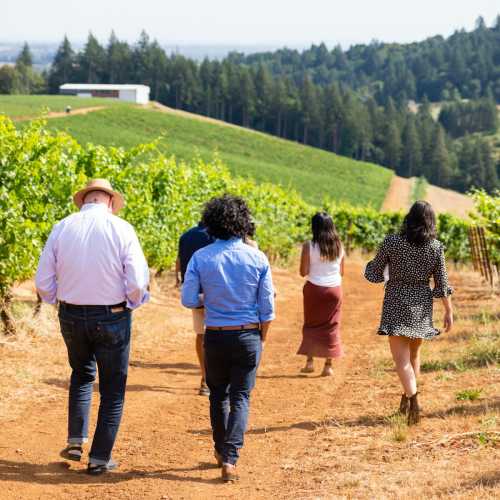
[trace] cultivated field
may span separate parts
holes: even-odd
[[[211,159],[215,151],[234,174],[295,188],[311,203],[319,204],[325,196],[359,205],[370,204],[378,208],[384,198],[392,174],[390,170],[371,164],[359,162],[327,152],[238,127],[200,120],[180,115],[141,109],[121,108],[110,109],[87,115],[51,121],[48,126],[68,131],[81,143],[90,142],[107,145],[118,145],[128,147],[153,140],[162,134],[162,149],[180,159],[191,160],[196,154],[205,160]]]
[[[104,105],[107,109],[86,114],[50,119],[48,126],[53,129],[66,130],[80,142],[128,147],[155,140],[162,135],[160,146],[167,154],[172,154],[182,160],[191,161],[196,155],[207,161],[213,158],[215,151],[234,174],[295,188],[311,203],[319,205],[325,196],[356,205],[371,205],[377,209],[381,206],[393,174],[391,170],[375,165],[357,161],[321,150],[221,122],[166,108],[144,108],[115,102],[109,107],[110,100],[93,99],[92,105]],[[32,118],[44,104],[54,111],[63,111],[67,103],[87,106],[91,105],[87,99],[44,96],[5,96],[0,98],[0,111],[10,116]]]
[[[456,327],[454,331],[424,345],[421,391],[424,416],[421,424],[409,430],[394,414],[401,392],[390,359],[387,340],[375,335],[383,288],[366,283],[362,277],[363,260],[359,257],[348,258],[342,334],[347,356],[335,365],[332,380],[298,373],[304,360],[294,354],[299,345],[302,316],[301,292],[302,282],[295,269],[274,269],[278,295],[278,319],[272,329],[253,395],[249,428],[240,464],[241,481],[235,485],[223,485],[213,462],[207,399],[196,394],[199,381],[189,312],[180,307],[178,293],[173,288],[171,275],[154,284],[152,303],[139,310],[134,319],[133,347],[125,414],[114,455],[121,465],[118,471],[96,479],[84,474],[85,463],[68,465],[57,456],[65,441],[68,369],[64,347],[51,306],[44,306],[40,319],[30,318],[34,297],[29,283],[17,289],[16,311],[24,330],[16,341],[2,339],[0,349],[0,475],[3,499],[107,499],[248,498],[252,499],[415,498],[493,499],[499,497],[500,348],[499,299],[483,286],[476,275],[466,270],[452,271],[450,279],[456,290]]]
[[[49,128],[67,131],[82,143],[88,143],[129,147],[140,143],[152,141],[161,136],[160,147],[168,154],[173,154],[179,159],[189,161],[198,156],[207,161],[213,157],[215,151],[228,166],[233,174],[292,187],[301,193],[308,202],[319,206],[325,196],[356,205],[368,205],[385,210],[406,210],[411,204],[415,179],[396,178],[389,169],[339,156],[314,148],[308,147],[203,116],[173,109],[154,103],[147,109],[109,99],[89,100],[76,97],[52,96],[0,96],[0,112],[21,121],[32,119],[45,109],[49,109]],[[467,196],[428,184],[424,198],[434,204],[438,213],[447,212],[466,218],[473,204]],[[62,116],[68,103],[75,110],[72,116]]]

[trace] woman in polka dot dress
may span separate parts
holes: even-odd
[[[400,412],[407,416],[409,425],[419,422],[419,407],[417,397],[417,380],[420,370],[420,349],[423,339],[432,339],[441,332],[433,326],[433,298],[441,298],[445,308],[444,328],[447,333],[453,325],[453,315],[450,295],[452,291],[448,284],[443,245],[436,238],[436,217],[430,204],[424,201],[416,201],[406,216],[400,233],[387,236],[381,245],[375,258],[366,265],[365,278],[372,283],[386,282],[381,322],[378,330],[378,334],[388,336],[392,355],[404,392],[401,399]],[[430,277],[434,279],[434,289],[430,288]]]

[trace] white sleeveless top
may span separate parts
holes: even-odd
[[[341,248],[340,256],[336,260],[332,261],[324,260],[321,256],[319,247],[311,242],[309,243],[310,252],[310,266],[307,280],[313,284],[318,286],[331,287],[336,287],[341,285],[342,277],[340,273],[340,266],[343,255],[343,248]]]

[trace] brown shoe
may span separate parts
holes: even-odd
[[[302,374],[303,373],[307,373],[307,374],[315,372],[314,371],[314,365],[313,361],[309,361],[309,359],[306,363],[305,367],[300,370]]]
[[[418,393],[413,394],[409,399],[408,423],[409,426],[417,424],[420,420],[420,408],[418,402],[418,398],[417,400]]]
[[[214,452],[214,456],[216,460],[217,464],[217,465],[219,468],[223,466],[223,459],[221,454],[219,454],[215,449]]]
[[[399,410],[399,413],[402,415],[408,415],[409,399],[406,395],[407,394],[402,394],[401,399]]]
[[[198,394],[202,396],[208,396],[210,395],[210,391],[204,379],[201,380],[199,391]]]
[[[236,467],[233,465],[228,464],[224,464],[222,468],[222,473],[221,477],[224,482],[234,482],[239,480],[239,476],[237,475],[235,471]]]

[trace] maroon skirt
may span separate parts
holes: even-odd
[[[318,286],[307,281],[303,289],[304,311],[303,339],[297,354],[314,357],[329,358],[337,358],[344,355],[340,337],[340,328],[342,297],[342,289],[340,286],[336,287],[328,287]]]

